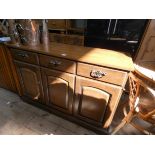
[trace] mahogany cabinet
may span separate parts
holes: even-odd
[[[8,58],[7,51],[4,45],[0,44],[0,87],[16,92],[16,90],[17,92],[15,83],[11,68],[10,67],[10,63]]]
[[[75,88],[76,96],[76,100],[74,106],[74,115],[79,118],[92,124],[105,128],[109,127],[110,124],[114,115],[119,100],[122,93],[122,89],[121,87],[106,83],[97,81],[82,77],[78,76],[76,78],[76,90]]]
[[[41,78],[40,71],[39,67],[34,65],[21,62],[17,61],[15,61],[16,68],[18,73],[20,85],[21,85],[22,95],[23,96],[24,96],[32,100],[39,102],[44,102],[43,99],[42,80],[41,82]]]
[[[73,59],[69,59],[67,54],[62,57],[53,55],[49,55],[48,52],[41,52],[41,48],[39,48],[38,53],[36,49],[31,51],[31,50],[11,48],[10,52],[12,56],[15,66],[20,84],[21,90],[21,94],[22,98],[29,102],[48,110],[58,115],[74,121],[92,129],[104,132],[108,129],[111,124],[113,118],[126,82],[128,77],[128,71],[105,66],[92,64],[87,62],[80,62]],[[77,47],[73,47],[73,56],[76,55],[75,51]],[[61,48],[59,46],[57,53],[60,53]],[[63,48],[62,52],[64,55],[65,48]],[[66,51],[71,50],[69,47]]]
[[[50,106],[55,109],[59,110],[66,113],[72,113],[72,108],[74,96],[74,87],[75,75],[73,75],[71,74],[48,69],[42,68],[41,71],[43,80],[45,97],[46,97],[46,104]]]

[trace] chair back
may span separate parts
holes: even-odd
[[[135,110],[136,106],[140,108],[141,109],[143,109],[144,114],[145,112],[145,117],[144,115],[142,116],[146,118],[148,117],[155,114],[155,90],[154,90],[151,88],[140,79],[135,76],[133,72],[129,73],[129,87],[130,85],[129,101],[130,109],[133,110],[131,109]],[[149,94],[149,95],[147,94],[148,92]],[[141,110],[140,112],[142,112]],[[145,96],[146,95],[148,96]],[[144,99],[141,99],[142,98]]]
[[[130,109],[134,109],[137,98],[139,96],[140,88],[140,83],[138,78],[136,78],[136,77],[131,71],[129,74],[129,91],[130,89],[129,96],[129,103]]]

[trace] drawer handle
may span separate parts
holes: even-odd
[[[20,56],[24,58],[28,58],[29,57],[28,54],[24,53],[19,53],[18,56]]]
[[[94,78],[101,78],[106,75],[106,73],[101,71],[92,70],[90,73],[90,76]]]
[[[57,66],[58,66],[62,63],[60,62],[62,61],[52,60],[48,63],[51,64],[56,67]]]

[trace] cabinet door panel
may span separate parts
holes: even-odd
[[[34,96],[34,99],[40,96],[40,94],[38,82],[37,76],[35,72],[30,69],[25,68],[21,68],[20,70],[21,72],[22,82],[24,86],[25,95],[26,94],[30,96]],[[30,79],[32,80],[27,80]]]
[[[67,113],[72,113],[73,96],[74,94],[74,81],[75,77],[74,75],[62,72],[51,70],[43,68],[42,71],[41,69],[43,79],[44,87],[44,92],[46,92],[46,104],[47,104],[53,108],[61,111]]]
[[[38,67],[36,66],[23,63],[17,62],[17,61],[15,62],[17,69],[18,73],[20,82],[22,89],[22,95],[27,97],[33,100],[36,100],[41,102],[43,98],[43,94],[42,89],[41,80],[40,71]]]
[[[60,78],[49,76],[48,79],[49,96],[49,98],[50,102],[57,106],[58,106],[62,108],[67,109],[68,105],[68,98],[69,84],[68,82]],[[61,97],[60,94],[60,90],[61,92]]]
[[[105,111],[107,105],[110,97],[110,94],[107,93],[102,90],[95,88],[91,87],[87,87],[83,86],[82,89],[80,101],[80,106],[79,111],[80,109],[80,114],[85,117],[87,117],[93,120],[100,122],[102,121]]]
[[[87,122],[98,126],[102,126],[104,128],[108,128],[111,123],[112,120],[118,104],[120,97],[122,93],[122,89],[121,87],[106,83],[93,80],[81,77],[77,77],[76,80],[76,91],[75,89],[76,94],[76,98],[74,108],[74,115],[79,118]]]

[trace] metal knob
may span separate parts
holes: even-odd
[[[107,74],[101,71],[92,70],[90,73],[90,76],[94,78],[101,78]]]
[[[61,62],[62,61],[52,60],[48,63],[51,64],[54,66],[57,66],[61,64]]]
[[[28,58],[29,57],[28,54],[24,53],[19,53],[18,56],[20,56],[24,58]]]

